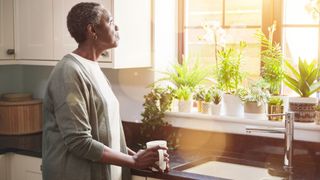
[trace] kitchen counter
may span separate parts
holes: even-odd
[[[270,151],[269,147],[263,148],[265,147],[259,145],[260,149],[251,150],[245,153],[234,153],[218,151],[214,151],[202,148],[201,150],[197,149],[180,149],[172,151],[169,151],[170,157],[170,164],[171,170],[167,173],[156,173],[149,170],[138,170],[132,169],[132,174],[135,175],[147,177],[152,177],[162,179],[222,179],[211,176],[207,176],[198,174],[184,172],[182,171],[184,166],[189,166],[200,160],[208,158],[217,157],[233,159],[237,159],[238,162],[243,162],[247,164],[251,162],[255,162],[254,165],[258,162],[262,166],[267,166],[266,162],[270,162],[276,164],[281,164],[283,163],[278,161],[282,159],[283,155],[278,155],[276,154],[272,156],[260,152]],[[41,157],[41,133],[36,133],[38,134],[13,136],[8,136],[0,135],[0,153],[6,153],[10,152],[37,157]],[[310,156],[295,156],[294,161],[294,170],[295,172],[292,179],[297,180],[320,180],[319,161],[316,159],[310,159]]]

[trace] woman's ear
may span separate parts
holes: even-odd
[[[88,24],[86,28],[88,37],[94,40],[98,39],[97,38],[97,36],[94,25],[92,24]]]

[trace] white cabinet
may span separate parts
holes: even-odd
[[[117,48],[113,49],[112,57],[113,61],[111,66],[117,68],[134,67],[146,67],[151,66],[152,36],[152,11],[153,7],[152,1],[148,0],[141,0],[137,1],[127,0],[113,0],[113,12],[115,24],[119,26],[119,30],[120,38],[119,44]]]
[[[10,180],[42,180],[42,176],[40,166],[41,168],[41,158],[39,158],[28,156],[16,154],[9,154],[10,156]]]
[[[94,0],[94,1],[102,4],[113,14],[115,23],[119,28],[120,39],[118,47],[108,52],[108,56],[102,56],[99,60],[101,67],[118,68],[147,67],[151,66],[151,50],[152,44],[151,40],[152,32],[152,16],[151,18],[152,5],[151,1],[147,0],[134,1],[130,0]],[[66,24],[66,18],[69,11],[73,5],[77,4],[81,0],[53,0],[54,28],[54,58],[58,60],[62,58],[66,54],[74,50],[77,46],[76,42],[69,34]]]
[[[13,35],[13,1],[11,0],[0,0],[0,60],[5,60],[12,59],[14,58],[13,51],[11,55],[10,55],[6,52],[11,49],[12,50],[14,49],[14,45],[13,40],[14,42]]]
[[[72,51],[78,46],[67,30],[66,19],[68,13],[72,6],[82,0],[0,0],[0,59],[15,59],[18,61],[11,61],[12,64],[52,65],[56,64],[64,55]],[[118,47],[109,51],[106,56],[101,57],[99,60],[101,67],[116,68],[149,67],[151,66],[152,59],[151,55],[152,47],[152,1],[146,0],[135,1],[129,0],[92,0],[102,4],[113,14],[115,23],[119,26],[120,39]],[[7,49],[14,49],[16,55],[7,55]],[[0,64],[4,64],[1,60]]]
[[[52,0],[14,0],[14,28],[15,50],[15,59],[32,60],[50,60],[54,59],[53,54],[53,25],[52,21],[53,17],[52,4]]]

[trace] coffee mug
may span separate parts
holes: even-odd
[[[160,169],[164,171],[166,168],[166,161],[164,159],[164,153],[168,152],[165,150],[160,149],[158,150],[159,154],[159,161],[156,161],[156,163],[159,167]],[[152,147],[160,145],[158,146],[163,147],[167,147],[167,142],[164,140],[157,140],[153,141],[150,141],[146,143],[147,148],[151,148]],[[154,171],[158,171],[157,169],[153,168],[151,169]]]

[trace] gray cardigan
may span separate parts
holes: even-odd
[[[70,55],[66,55],[56,66],[50,75],[44,100],[43,136],[42,155],[42,162],[43,180],[110,180],[110,165],[98,162],[102,157],[103,150],[105,145],[110,147],[111,143],[110,127],[108,121],[107,104],[103,99],[101,95],[96,89],[88,74],[80,62]],[[121,152],[127,153],[126,144],[121,122],[120,121],[121,143]],[[131,179],[130,169],[122,167],[122,179]]]

